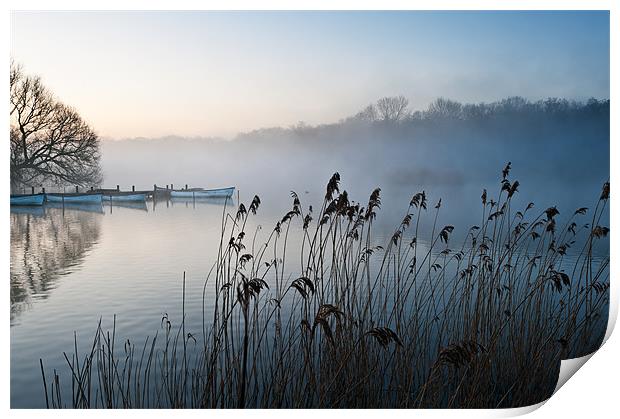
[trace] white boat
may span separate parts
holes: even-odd
[[[235,187],[227,187],[229,188],[207,189],[202,189],[174,190],[170,191],[171,198],[201,199],[204,198],[221,198],[232,197],[235,189]]]
[[[98,204],[102,204],[102,194],[76,194],[70,193],[72,194],[46,194],[47,202],[68,203],[77,203]]]
[[[27,206],[42,206],[45,198],[45,194],[28,194],[26,195],[10,195],[10,205]]]

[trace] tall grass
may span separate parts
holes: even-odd
[[[608,228],[600,225],[610,195],[607,182],[594,209],[579,208],[560,226],[555,206],[538,212],[531,204],[519,210],[512,205],[520,183],[509,180],[510,164],[504,169],[496,197],[482,193],[480,225],[470,227],[463,243],[452,243],[453,226],[439,224],[441,203],[429,204],[425,192],[415,193],[388,243],[376,245],[372,227],[381,205],[380,188],[372,192],[366,206],[350,201],[337,173],[329,180],[321,209],[304,208],[297,194],[292,192],[292,208],[277,223],[263,244],[257,243],[258,231],[246,232],[246,222],[259,210],[260,198],[223,212],[219,252],[203,288],[202,330],[187,332],[185,322],[185,292],[182,318],[175,326],[166,314],[162,319],[162,329],[139,345],[115,342],[115,327],[105,332],[99,324],[90,350],[82,354],[75,343],[73,356],[65,355],[71,380],[71,394],[63,394],[58,372],[46,373],[40,361],[47,407],[106,408],[172,407],[177,408],[321,408],[514,407],[536,403],[550,396],[555,387],[560,359],[582,355],[598,348],[606,331],[610,257],[594,258],[595,246],[608,235]],[[303,240],[294,249],[288,240],[290,229],[301,229]],[[432,234],[424,240],[417,235],[427,221]]]

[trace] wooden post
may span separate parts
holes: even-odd
[[[45,193],[45,187],[42,187],[42,193]]]
[[[169,185],[166,185],[166,190],[170,189],[169,188]]]
[[[188,184],[185,184],[185,189],[188,190]]]
[[[35,192],[35,187],[33,186],[32,185],[31,190],[32,194],[36,193]]]
[[[116,188],[117,192],[120,191],[120,186],[118,185],[116,185]]]
[[[79,191],[79,186],[77,185],[76,184],[75,189],[76,193],[80,192]]]
[[[173,184],[170,185],[171,190],[175,189],[174,188]]]
[[[135,192],[135,185],[132,185],[132,192]]]

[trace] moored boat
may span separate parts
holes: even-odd
[[[146,193],[124,192],[116,192],[118,193],[104,194],[103,197],[103,202],[142,202],[146,201]]]
[[[235,187],[227,187],[229,188],[206,189],[198,189],[196,188],[184,190],[171,190],[170,193],[171,198],[187,198],[191,199],[212,198],[216,197],[221,198],[232,197],[235,189]]]
[[[169,193],[174,189],[171,189],[167,187],[163,187],[155,185],[155,191],[158,192],[165,193]],[[198,187],[194,187],[194,188],[181,189],[180,191],[203,191],[206,189]]]
[[[10,205],[25,206],[42,206],[45,198],[45,194],[41,194],[37,194],[11,195],[10,198]]]
[[[70,193],[66,194],[60,193],[47,193],[46,196],[47,202],[72,203],[79,203],[98,204],[102,204],[102,194],[84,193],[83,194],[77,193]]]

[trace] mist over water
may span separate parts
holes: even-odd
[[[355,201],[365,204],[371,191],[378,187],[382,189],[382,220],[391,227],[401,217],[414,193],[425,190],[433,207],[441,198],[444,221],[458,226],[479,221],[481,191],[487,189],[490,197],[496,196],[500,189],[501,171],[508,162],[512,163],[511,179],[521,182],[516,202],[524,206],[533,201],[539,211],[556,204],[561,214],[595,202],[601,186],[609,177],[609,101],[577,105],[560,101],[533,109],[511,108],[508,100],[496,105],[491,116],[461,118],[441,117],[428,118],[412,117],[400,122],[368,121],[352,118],[330,125],[309,126],[302,123],[289,128],[268,128],[240,134],[233,139],[166,137],[155,139],[106,140],[102,144],[103,167],[106,187],[113,187],[117,184],[126,189],[133,185],[140,189],[152,189],[153,184],[212,188],[236,186],[243,202],[259,194],[264,204],[263,211],[272,211],[275,220],[290,208],[290,191],[297,191],[304,205],[319,205],[322,199],[325,184],[333,173],[340,172],[343,187]]]

